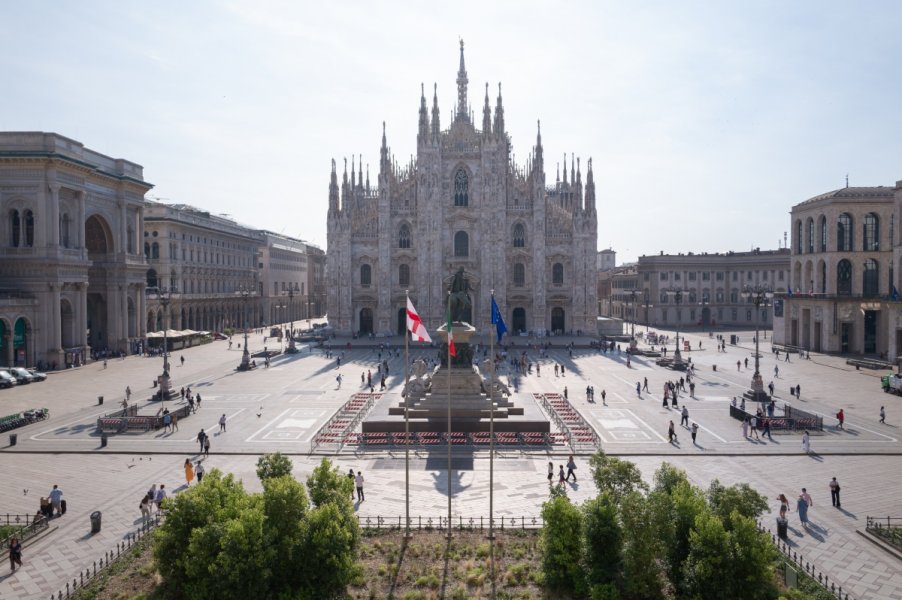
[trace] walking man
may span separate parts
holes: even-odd
[[[182,356],[181,354],[180,359],[181,366],[184,366],[185,360],[185,358],[183,354]]]
[[[574,483],[578,480],[575,472],[576,468],[575,462],[573,456],[574,455],[570,455],[568,459],[567,466],[567,471],[566,480],[569,481],[571,474],[574,479]]]
[[[677,440],[677,436],[675,430],[675,426],[672,420],[669,421],[668,433],[669,443],[673,444],[672,443]]]
[[[750,419],[750,425],[751,431],[755,438],[756,439],[760,439],[757,431],[757,427],[758,423],[757,416],[752,416]]]
[[[362,502],[365,500],[364,491],[364,478],[362,475],[361,471],[358,471],[355,480],[356,489],[357,493],[358,500]]]
[[[844,430],[844,413],[843,409],[840,409],[838,413],[837,412],[836,417],[838,421],[838,428],[842,430],[843,428]]]
[[[636,383],[636,387],[637,397],[641,397],[641,387],[639,382]]]
[[[880,417],[879,422],[883,424],[885,424],[885,411],[884,406],[881,406],[880,411]]]
[[[681,416],[681,425],[689,427],[689,413],[688,408],[684,405],[682,409]]]
[[[770,419],[762,419],[762,423],[763,429],[762,435],[767,435],[768,439],[772,441],[770,424]]]
[[[837,481],[834,476],[829,484],[831,495],[832,505],[837,508],[841,508],[840,495],[840,486]]]
[[[775,378],[778,378],[779,376],[779,367],[776,365],[775,364],[774,370],[774,374]]]
[[[57,487],[59,486],[55,484],[49,494],[49,498],[52,504],[52,509],[56,512],[57,516],[62,516],[62,498],[63,494],[62,490]]]
[[[126,402],[130,401],[131,393],[131,391],[130,386],[127,386],[125,391],[126,397]]]
[[[643,391],[649,392],[648,383],[647,377],[644,378],[643,387]]]
[[[207,435],[202,427],[196,438],[200,446],[199,450],[201,453],[204,451],[204,447]]]
[[[227,420],[226,415],[227,414],[223,413],[219,420],[220,431],[222,432],[226,432],[226,426]]]
[[[694,445],[698,445],[696,444],[696,440],[698,429],[699,427],[697,423],[693,422],[691,428],[691,436],[693,444]]]

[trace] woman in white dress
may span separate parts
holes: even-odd
[[[808,454],[810,453],[810,439],[809,432],[806,430],[803,435],[802,440],[802,448],[805,453]]]

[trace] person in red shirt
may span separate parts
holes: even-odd
[[[838,421],[838,425],[839,429],[844,429],[844,413],[843,409],[840,409],[838,413],[837,412],[836,417]]]

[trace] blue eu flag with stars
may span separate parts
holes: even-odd
[[[491,304],[491,321],[496,327],[498,342],[500,342],[504,333],[508,331],[503,319],[493,295],[492,297]]]

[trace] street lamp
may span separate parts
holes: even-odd
[[[649,308],[654,306],[650,303],[649,296],[647,288],[643,293],[644,299],[643,305],[645,309],[646,333],[650,332],[649,321]]]
[[[680,315],[680,306],[682,302],[684,290],[680,289],[670,289],[666,291],[667,295],[673,298],[675,303],[677,306],[676,331],[676,348],[674,353],[673,362],[674,365],[682,365],[682,359],[680,349],[679,327]]]
[[[767,286],[755,285],[757,286],[746,286],[742,295],[748,300],[754,303],[756,311],[755,360],[755,369],[750,388],[744,395],[748,399],[755,401],[766,402],[770,398],[764,390],[763,380],[760,374],[759,367],[759,322],[760,308],[762,305],[766,306],[768,302],[774,295]]]
[[[248,301],[250,297],[256,296],[256,292],[253,288],[243,285],[239,285],[234,294],[243,298],[244,308],[244,345],[241,362],[237,369],[240,371],[246,371],[252,368],[250,359],[250,355],[248,347]]]
[[[149,288],[155,292],[158,301],[163,308],[164,315],[163,330],[163,372],[159,378],[159,396],[161,403],[171,398],[170,366],[168,359],[168,341],[167,332],[170,327],[171,317],[169,308],[172,298],[173,288]]]
[[[293,354],[297,352],[297,348],[295,346],[295,342],[293,332],[293,299],[295,291],[293,286],[289,285],[289,288],[287,294],[289,298],[289,316],[290,320],[289,333],[289,345],[287,351],[287,353]]]

